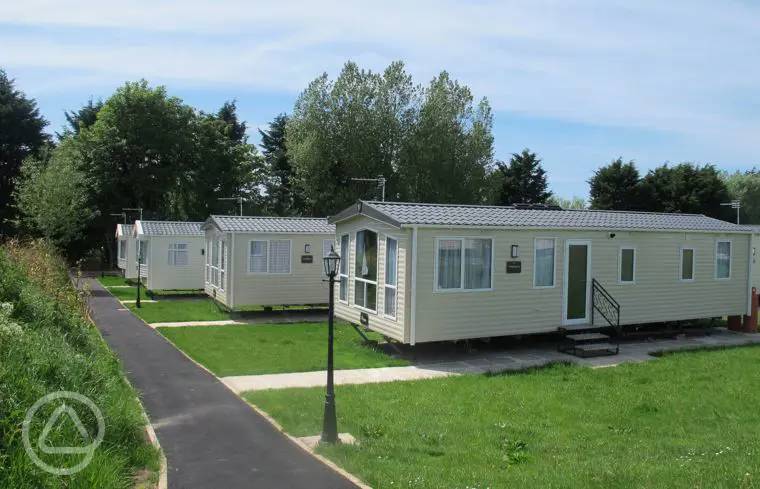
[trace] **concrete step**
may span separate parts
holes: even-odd
[[[608,343],[589,343],[587,344],[574,345],[574,348],[576,355],[586,357],[590,356],[613,355],[617,354],[618,350],[618,346]]]
[[[576,342],[587,342],[594,341],[607,340],[610,338],[609,335],[593,332],[588,333],[581,333],[568,335],[565,337],[569,340]]]
[[[589,324],[577,324],[573,325],[563,325],[558,327],[558,331],[563,332],[578,332],[594,330],[602,329],[601,327]]]

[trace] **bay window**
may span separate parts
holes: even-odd
[[[396,239],[388,237],[386,240],[385,255],[385,275],[384,298],[384,314],[392,318],[396,318],[397,298],[397,281],[398,243]]]
[[[341,235],[340,246],[340,250],[341,260],[339,264],[339,301],[348,302],[348,281],[349,259],[349,234]]]
[[[492,288],[492,262],[493,240],[489,238],[441,238],[436,240],[436,269],[435,290],[440,291],[471,290],[488,290]]]
[[[355,265],[354,284],[354,304],[371,311],[376,311],[377,293],[377,233],[369,230],[363,230],[356,233]]]

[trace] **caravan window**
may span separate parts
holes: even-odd
[[[537,238],[534,242],[534,287],[554,287],[555,283],[555,239],[551,238]]]
[[[438,238],[436,244],[435,291],[473,290],[490,290],[492,286],[492,264],[493,240],[489,238]]]
[[[374,312],[376,310],[377,294],[377,233],[369,230],[363,230],[356,233],[355,269],[354,284],[354,304]]]
[[[716,279],[729,279],[731,274],[731,258],[732,252],[731,248],[732,244],[731,241],[725,240],[718,240],[716,243]]]
[[[291,272],[291,240],[255,240],[250,242],[249,247],[249,273],[288,274]]]
[[[386,239],[385,260],[385,277],[384,300],[384,315],[394,318],[396,317],[397,293],[397,273],[398,251],[398,240],[389,237]]]
[[[345,234],[341,236],[340,249],[341,260],[339,264],[339,300],[343,302],[348,302],[348,281],[349,259],[349,234]]]
[[[187,266],[189,262],[188,243],[170,243],[168,250],[168,264],[171,266]]]

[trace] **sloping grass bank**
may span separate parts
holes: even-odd
[[[134,488],[136,474],[158,470],[158,452],[144,439],[142,411],[133,389],[123,378],[120,365],[95,328],[86,318],[86,306],[69,281],[64,262],[48,244],[41,242],[23,244],[9,243],[0,248],[0,324],[0,487],[17,488]],[[72,391],[89,397],[102,412],[105,423],[105,435],[90,464],[82,471],[70,476],[55,476],[38,468],[24,450],[22,439],[22,424],[27,411],[41,397],[56,391]],[[49,445],[55,447],[88,445],[74,424],[63,422],[55,425],[47,439]],[[34,418],[30,430],[32,445],[36,446],[45,425],[58,404],[43,406]],[[82,454],[49,454],[35,450],[45,463],[59,467],[72,467],[82,460]],[[90,435],[98,432],[95,417],[80,405],[72,405]]]

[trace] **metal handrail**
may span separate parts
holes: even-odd
[[[618,333],[620,332],[620,305],[611,295],[596,279],[592,278],[592,290],[591,303],[592,309],[591,320],[591,324],[594,325],[594,311],[598,311],[602,317],[606,320],[609,325],[615,328]],[[601,299],[602,297],[607,303],[606,307],[597,303],[597,291]],[[614,318],[608,317],[608,315],[612,315],[614,311]]]

